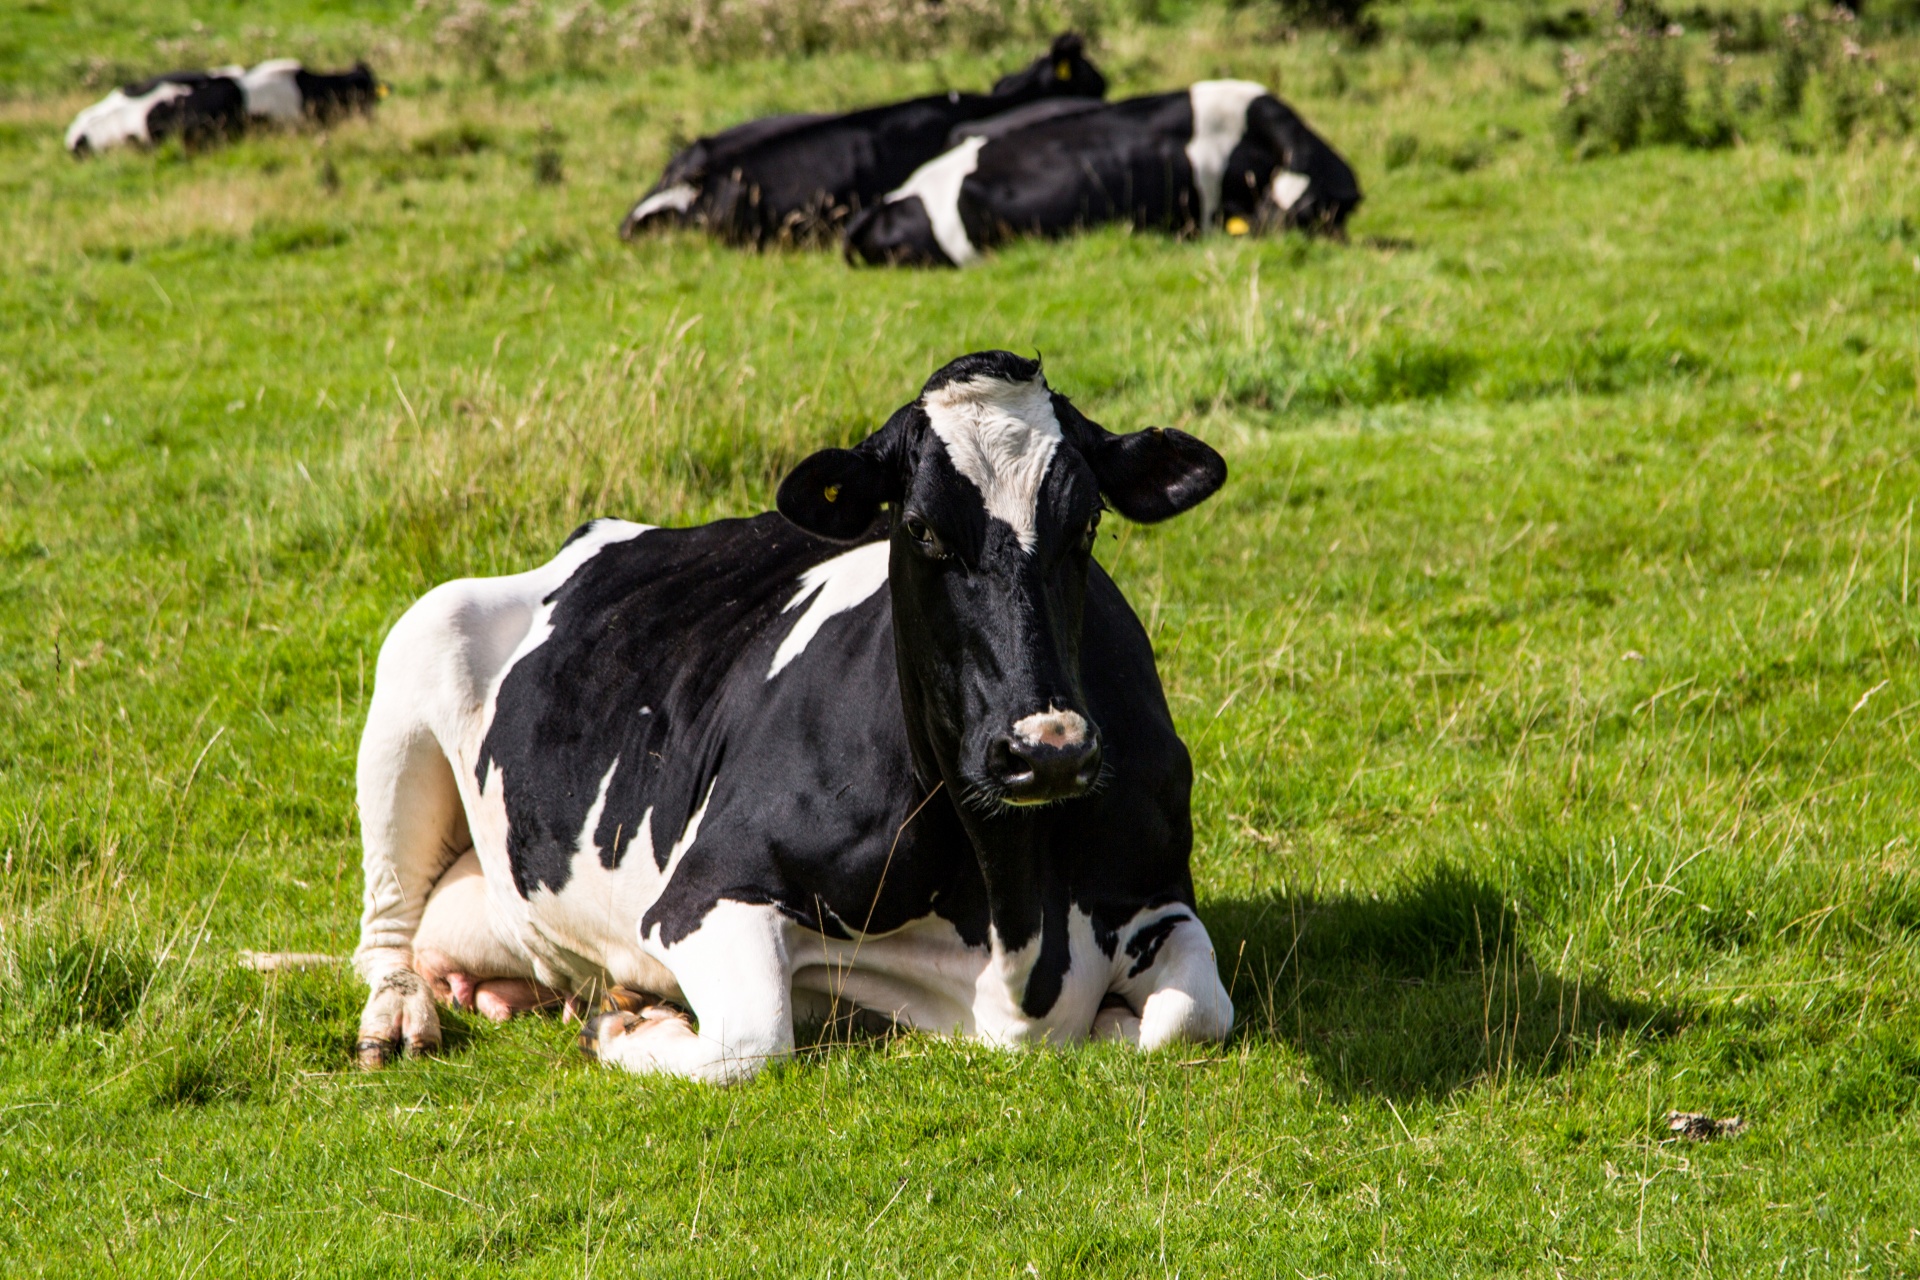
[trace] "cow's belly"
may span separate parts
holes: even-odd
[[[949,921],[931,915],[889,934],[846,941],[826,939],[795,926],[788,937],[797,1007],[805,1008],[807,996],[816,1012],[851,1006],[873,1010],[913,1029],[966,1036],[1001,1045],[1075,1042],[1086,1038],[1113,977],[1113,961],[1096,943],[1090,919],[1075,908],[1069,916],[1070,963],[1058,999],[1038,1018],[1021,1009],[1013,993],[1025,990],[1025,980],[1037,957],[1038,941],[1012,954],[997,946],[969,946]]]

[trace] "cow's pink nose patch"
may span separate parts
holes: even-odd
[[[1016,722],[1013,727],[1014,736],[1026,745],[1064,749],[1084,745],[1088,738],[1088,723],[1078,712],[1051,710],[1028,716]]]

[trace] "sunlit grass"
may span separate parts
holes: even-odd
[[[1912,1272],[1920,1186],[1915,730],[1920,724],[1914,532],[1920,197],[1911,143],[1799,152],[1775,141],[1575,163],[1554,144],[1555,47],[1503,38],[1434,50],[1263,40],[1209,19],[1179,29],[1115,25],[1098,54],[1124,94],[1227,72],[1274,82],[1353,159],[1368,193],[1350,244],[1176,242],[1112,233],[1011,249],[969,273],[852,272],[831,255],[737,255],[688,236],[622,246],[612,231],[676,138],[762,110],[978,81],[1025,50],[908,62],[847,56],[477,84],[401,40],[379,119],[192,156],[169,150],[70,163],[57,137],[86,94],[49,71],[0,109],[0,1110],[0,1263],[19,1273],[820,1273],[1083,1274]],[[927,1038],[823,1043],[754,1084],[725,1092],[617,1077],[579,1062],[565,1026],[453,1021],[444,1057],[366,1078],[347,1067],[359,992],[343,970],[256,975],[234,965],[239,948],[347,952],[359,913],[351,761],[379,637],[409,601],[444,578],[527,568],[588,515],[686,522],[762,509],[792,461],[871,430],[944,360],[987,345],[1043,351],[1051,380],[1110,428],[1177,424],[1220,445],[1234,472],[1220,498],[1166,528],[1116,528],[1100,552],[1146,621],[1198,772],[1196,878],[1242,1028],[1226,1048],[1144,1060],[1105,1050],[1012,1057]],[[1666,1144],[1669,1108],[1748,1118],[1730,1143]],[[564,183],[537,180],[545,148],[561,152]]]

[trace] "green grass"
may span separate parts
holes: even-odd
[[[370,126],[71,164],[58,147],[94,37],[76,2],[0,17],[21,50],[0,113],[0,1269],[44,1275],[631,1274],[1913,1274],[1920,1270],[1920,774],[1920,569],[1909,555],[1920,486],[1920,165],[1906,140],[1810,149],[1781,134],[1712,153],[1659,148],[1577,163],[1554,143],[1555,47],[1509,39],[1343,51],[1329,36],[1282,43],[1202,13],[1174,28],[1111,23],[1097,52],[1125,93],[1227,71],[1274,82],[1353,159],[1369,192],[1348,247],[1292,241],[1179,243],[1113,233],[1007,251],[967,274],[851,272],[831,255],[736,255],[689,237],[622,246],[612,229],[678,137],[761,111],[979,81],[1025,46],[908,61],[855,54],[469,79],[410,25],[374,26],[398,91]],[[929,1038],[822,1044],[729,1091],[619,1077],[579,1061],[561,1024],[451,1019],[445,1054],[367,1077],[348,1068],[360,991],[341,973],[257,975],[234,964],[237,949],[350,950],[360,894],[350,769],[372,661],[386,625],[436,581],[530,566],[590,514],[685,522],[765,508],[784,467],[871,429],[947,357],[986,345],[1044,350],[1051,380],[1110,428],[1176,424],[1221,446],[1235,475],[1219,499],[1163,529],[1118,528],[1100,551],[1147,623],[1198,771],[1196,877],[1241,1019],[1227,1047],[1145,1059],[1107,1049],[1011,1056]],[[390,11],[287,2],[270,10],[301,49]],[[1669,1108],[1748,1118],[1738,1139],[1674,1145],[1662,1119]],[[106,42],[131,60],[185,19],[155,0]],[[205,9],[209,45],[250,57],[254,6]],[[561,152],[563,183],[535,179],[546,149]]]

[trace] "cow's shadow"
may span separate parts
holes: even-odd
[[[1319,1081],[1337,1095],[1371,1094],[1403,1099],[1444,1094],[1470,1081],[1551,1074],[1577,1063],[1612,1038],[1668,1035],[1685,1021],[1682,1012],[1616,994],[1592,977],[1557,971],[1555,958],[1537,956],[1527,947],[1515,907],[1491,886],[1456,872],[1440,871],[1381,894],[1276,892],[1256,897],[1203,900],[1200,907],[1236,1007],[1236,1038],[1289,1043],[1308,1058]]]

